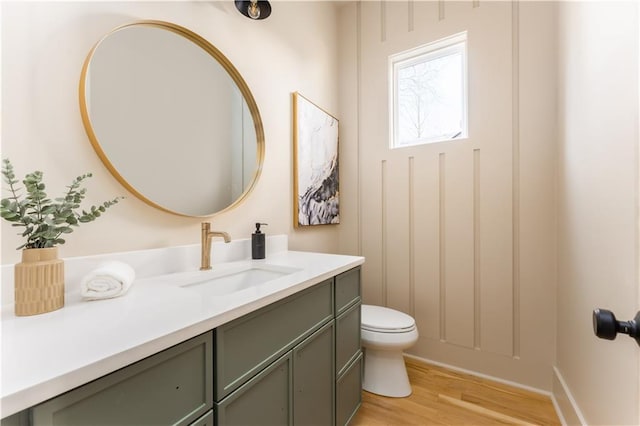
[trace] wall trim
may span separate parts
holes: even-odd
[[[439,262],[439,270],[438,274],[439,280],[439,337],[442,342],[446,341],[446,250],[446,228],[445,224],[446,212],[445,194],[446,188],[446,158],[445,153],[439,153],[438,160],[438,192],[439,211],[438,216]]]
[[[380,38],[381,42],[385,42],[387,38],[386,29],[386,2],[385,0],[381,0],[380,3],[380,21],[381,29]]]
[[[474,272],[473,283],[474,289],[473,293],[474,299],[474,332],[473,347],[477,350],[481,350],[481,322],[482,320],[481,313],[481,248],[482,250],[480,233],[481,223],[480,195],[481,191],[481,187],[480,183],[481,177],[480,169],[481,165],[481,153],[478,147],[473,150],[473,235],[474,255],[473,266]]]
[[[521,344],[520,327],[521,314],[520,305],[521,284],[520,263],[520,83],[519,50],[520,40],[519,17],[519,0],[512,0],[512,121],[513,125],[512,132],[512,229],[512,316],[513,331],[512,339],[512,355],[515,359],[520,357]]]
[[[575,424],[588,425],[576,401],[558,368],[554,365],[553,370],[553,381],[552,385],[553,393],[553,402],[557,413],[563,425]]]
[[[414,157],[409,155],[408,162],[408,208],[409,218],[408,222],[409,242],[409,304],[411,316],[415,317],[415,290],[416,286],[415,277],[415,215],[415,200]]]
[[[486,374],[440,362],[420,357],[407,353],[403,353],[403,356],[409,358],[440,367],[446,368],[453,371],[472,375],[479,378],[490,380],[500,383],[549,397],[553,399],[553,394],[549,391],[548,391],[501,378]],[[557,407],[556,408],[556,412],[558,412]]]
[[[387,186],[387,160],[382,160],[381,163],[380,175],[381,183],[381,203],[382,207],[381,212],[381,228],[380,232],[381,238],[381,264],[382,286],[381,286],[383,306],[388,306],[388,276],[387,261],[388,257],[387,238]]]
[[[408,0],[408,32],[410,32],[414,31],[414,14],[415,16],[414,9],[414,4],[415,0]]]

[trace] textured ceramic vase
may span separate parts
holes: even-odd
[[[64,306],[64,261],[58,258],[58,250],[56,246],[49,248],[27,249],[22,251],[22,262],[16,264],[14,281],[15,285],[15,315],[20,316],[26,316],[40,314],[60,309]]]

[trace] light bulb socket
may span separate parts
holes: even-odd
[[[271,6],[268,0],[263,0],[253,1],[247,0],[235,0],[235,5],[239,12],[250,19],[259,20],[265,19],[270,16],[271,12]],[[250,11],[252,3],[255,3],[254,9]],[[255,8],[257,8],[257,13],[256,15]]]

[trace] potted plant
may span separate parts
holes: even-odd
[[[58,245],[66,243],[62,236],[70,233],[82,223],[90,222],[96,219],[110,207],[119,202],[123,197],[116,197],[97,206],[92,206],[87,210],[80,209],[80,204],[85,197],[86,189],[82,187],[83,182],[92,175],[87,173],[75,178],[62,197],[53,199],[47,197],[42,171],[35,171],[26,175],[22,182],[25,187],[20,186],[9,159],[4,159],[1,171],[9,196],[0,200],[0,217],[12,223],[12,226],[22,228],[20,234],[26,241],[16,249],[22,250],[22,262],[15,265],[15,313],[19,316],[33,315],[60,309],[64,304],[64,261],[58,258]]]

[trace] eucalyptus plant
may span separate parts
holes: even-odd
[[[25,228],[18,234],[26,238],[26,242],[16,249],[47,248],[66,243],[62,236],[73,232],[74,228],[83,223],[94,221],[109,208],[120,201],[124,197],[117,197],[96,206],[91,206],[88,210],[80,209],[80,205],[86,194],[86,188],[82,187],[83,182],[93,174],[87,173],[76,177],[62,197],[52,200],[47,197],[42,171],[35,171],[26,175],[22,183],[24,187],[20,187],[12,165],[8,159],[3,159],[1,172],[4,181],[8,186],[9,197],[0,199],[0,217],[12,223],[12,226]]]

